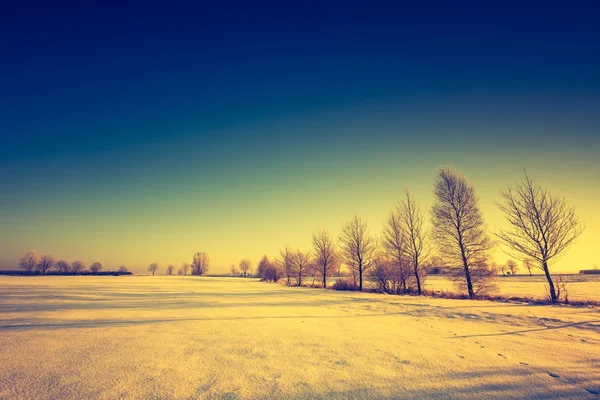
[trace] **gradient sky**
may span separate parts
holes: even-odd
[[[15,268],[19,258],[30,248],[68,260],[101,261],[110,269],[123,264],[140,273],[152,262],[179,265],[197,251],[209,252],[212,272],[225,272],[242,258],[250,258],[255,265],[264,252],[273,257],[283,245],[309,249],[311,233],[326,227],[336,236],[342,224],[358,212],[376,234],[405,187],[410,187],[425,212],[432,203],[432,182],[438,166],[451,163],[475,184],[490,233],[505,224],[494,203],[500,188],[520,179],[524,168],[555,194],[566,197],[586,226],[585,234],[553,268],[570,272],[600,264],[600,158],[600,8],[592,2],[530,2],[427,2],[421,7],[348,2],[306,3],[284,6],[279,3],[205,5],[91,4],[38,4],[16,2],[2,7],[0,26],[0,268]],[[502,264],[509,257],[498,251],[494,259]]]

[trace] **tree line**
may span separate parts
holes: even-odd
[[[264,281],[278,281],[283,278],[286,284],[302,285],[308,276],[318,278],[322,287],[327,287],[327,278],[340,274],[341,264],[348,266],[352,279],[351,285],[336,280],[336,285],[347,285],[349,289],[363,290],[365,278],[371,281],[382,291],[399,294],[422,294],[427,269],[443,264],[449,268],[456,283],[471,298],[490,289],[492,285],[491,277],[497,273],[498,266],[490,262],[490,253],[499,241],[505,253],[522,261],[531,276],[532,267],[541,269],[547,281],[548,298],[554,303],[560,301],[561,291],[556,286],[551,273],[551,262],[569,248],[583,232],[584,227],[575,214],[574,208],[567,205],[565,199],[551,194],[527,174],[519,181],[501,190],[497,206],[504,214],[508,227],[492,235],[487,231],[474,187],[464,175],[450,166],[439,168],[433,184],[434,203],[429,212],[431,230],[425,230],[423,211],[408,190],[390,213],[380,237],[371,234],[365,222],[357,215],[343,225],[337,241],[325,230],[312,234],[312,250],[292,250],[285,245],[273,262],[265,255],[257,266],[257,273]],[[502,269],[503,275],[516,273],[517,265],[512,259]]]
[[[75,275],[80,274],[96,274],[101,273],[104,267],[101,262],[95,262],[90,265],[89,270],[83,261],[77,260],[70,263],[62,259],[57,261],[53,255],[46,254],[44,255],[40,255],[34,250],[29,250],[19,261],[19,267],[27,274],[33,274],[37,273],[43,275],[47,274],[50,271],[54,271],[63,274],[71,274]],[[124,274],[129,273],[128,269],[122,265],[117,270],[118,273]]]
[[[200,276],[205,274],[208,272],[210,261],[208,254],[204,252],[195,252],[192,257],[192,263],[183,262],[181,266],[177,271],[177,275],[183,276],[187,275],[191,268],[191,274],[195,276]],[[158,263],[154,262],[149,265],[147,270],[154,276],[157,271],[159,270],[160,266]],[[174,264],[169,264],[166,268],[166,275],[173,275],[176,268]]]

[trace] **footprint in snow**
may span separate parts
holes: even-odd
[[[585,339],[580,339],[581,342],[587,342],[587,340]]]
[[[520,362],[521,365],[525,365],[526,366],[530,364],[524,362]]]
[[[498,353],[498,356],[505,358],[507,358],[507,357],[500,353]]]
[[[587,387],[585,390],[589,393],[595,395],[600,395],[600,390],[588,389]]]
[[[485,349],[485,346],[481,345],[480,348]]]
[[[548,375],[551,377],[556,378],[560,378],[560,375],[557,374],[552,372],[548,372]]]

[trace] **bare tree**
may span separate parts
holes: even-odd
[[[85,265],[82,261],[76,260],[78,261],[74,261],[71,265],[71,271],[74,273],[78,274],[84,271],[85,269]]]
[[[240,271],[241,271],[243,276],[246,277],[249,270],[250,270],[251,266],[251,261],[248,259],[244,259],[240,261],[239,265]]]
[[[399,282],[399,293],[407,293],[412,285],[412,277],[405,253],[405,245],[406,239],[402,228],[400,219],[397,212],[393,211],[390,215],[384,229],[382,237],[382,246],[390,262],[390,266],[385,266],[380,262],[377,267],[378,269],[378,279],[382,276],[383,272],[389,270],[394,270]]]
[[[506,261],[506,267],[510,272],[511,275],[515,275],[518,268],[517,264],[514,260],[510,259]]]
[[[322,284],[325,289],[327,286],[327,278],[335,275],[339,262],[339,258],[336,246],[333,240],[327,230],[321,230],[312,236],[313,245],[314,267],[315,272],[322,278]]]
[[[175,267],[173,264],[169,264],[167,267],[166,272],[167,275],[172,275]]]
[[[55,266],[56,264],[55,258],[51,255],[42,255],[37,266],[37,270],[43,275],[49,270]]]
[[[19,263],[20,268],[24,270],[28,273],[33,273],[40,261],[40,257],[35,250],[28,251],[20,260]]]
[[[417,286],[417,291],[419,295],[422,293],[422,280],[425,274],[424,268],[425,262],[429,254],[429,245],[427,235],[423,227],[423,217],[419,207],[413,199],[409,191],[405,190],[406,199],[398,204],[397,209],[397,213],[404,232],[405,244],[402,249],[410,262]]]
[[[494,246],[485,231],[484,221],[480,211],[473,186],[469,184],[465,177],[450,167],[441,167],[434,183],[434,192],[435,198],[432,210],[432,217],[433,233],[442,256],[451,264],[462,269],[458,282],[460,286],[465,286],[468,292],[469,298],[474,298],[477,291],[487,286],[483,283],[486,278],[488,252]]]
[[[179,269],[177,272],[178,275],[180,276],[184,275],[184,273],[183,269]]]
[[[281,268],[286,279],[287,286],[291,286],[291,280],[294,274],[293,269],[293,253],[287,245],[280,251],[281,260],[280,260]]]
[[[302,286],[302,281],[307,275],[311,268],[311,256],[310,252],[306,252],[298,249],[294,254],[293,252],[292,261],[293,269],[296,280],[297,286]]]
[[[533,266],[533,260],[526,258],[523,262],[524,267],[526,268],[529,274],[529,276],[532,276],[532,272],[531,270]]]
[[[277,264],[278,263],[271,262],[265,254],[260,261],[257,267],[257,273],[263,281],[272,282],[276,282],[280,279],[281,275],[281,271]]]
[[[193,275],[200,276],[207,273],[209,266],[209,258],[207,253],[203,252],[198,252],[193,255],[193,261],[191,266]]]
[[[158,270],[159,266],[159,264],[155,262],[153,263],[151,263],[148,268],[148,271],[152,273],[152,276],[154,276],[156,271]]]
[[[71,266],[67,261],[63,260],[59,260],[56,264],[58,271],[62,273],[65,273],[69,272]]]
[[[93,273],[97,273],[101,271],[103,267],[102,263],[98,262],[94,262],[90,267],[90,271]]]
[[[129,272],[127,268],[125,267],[127,266],[121,265],[118,270],[118,271],[120,274],[127,273]]]
[[[343,261],[349,266],[351,270],[357,272],[359,279],[359,290],[362,291],[363,285],[363,273],[373,265],[373,260],[377,246],[375,240],[371,237],[366,224],[361,218],[355,215],[352,220],[343,225],[339,239],[340,243],[340,251]]]
[[[190,264],[186,262],[185,261],[182,265],[182,271],[184,276],[187,275],[188,272],[190,268]]]
[[[506,265],[501,265],[501,271],[504,277],[505,275],[506,277],[506,272],[508,268],[507,267]]]
[[[513,253],[535,260],[543,271],[548,282],[549,297],[553,303],[559,301],[549,267],[549,262],[556,257],[564,253],[568,248],[580,236],[584,229],[579,220],[575,215],[574,208],[568,207],[564,199],[552,195],[545,189],[541,187],[525,173],[524,178],[512,186],[502,190],[501,195],[502,201],[497,203],[498,207],[503,211],[510,225],[510,229],[502,230],[496,235],[508,249],[509,254]]]
[[[237,268],[233,263],[230,268],[230,272],[232,276],[238,276],[240,274]]]

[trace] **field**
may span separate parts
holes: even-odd
[[[527,276],[523,275],[499,277],[494,278],[494,283],[497,289],[491,293],[508,297],[531,297],[537,299],[542,299],[546,298],[546,289],[547,281],[543,275]],[[586,301],[591,300],[600,302],[600,275],[581,275],[565,275],[561,277],[567,291],[569,300],[574,301]],[[457,292],[456,285],[445,276],[437,275],[430,275],[426,281],[426,288],[435,291],[442,291]],[[554,279],[556,285],[559,276],[555,274]]]
[[[355,398],[549,398],[598,399],[600,391],[600,308],[555,306],[394,296],[364,293],[338,292],[261,283],[251,279],[176,277],[125,276],[119,277],[0,277],[0,399],[112,399],[127,398],[152,399]]]

